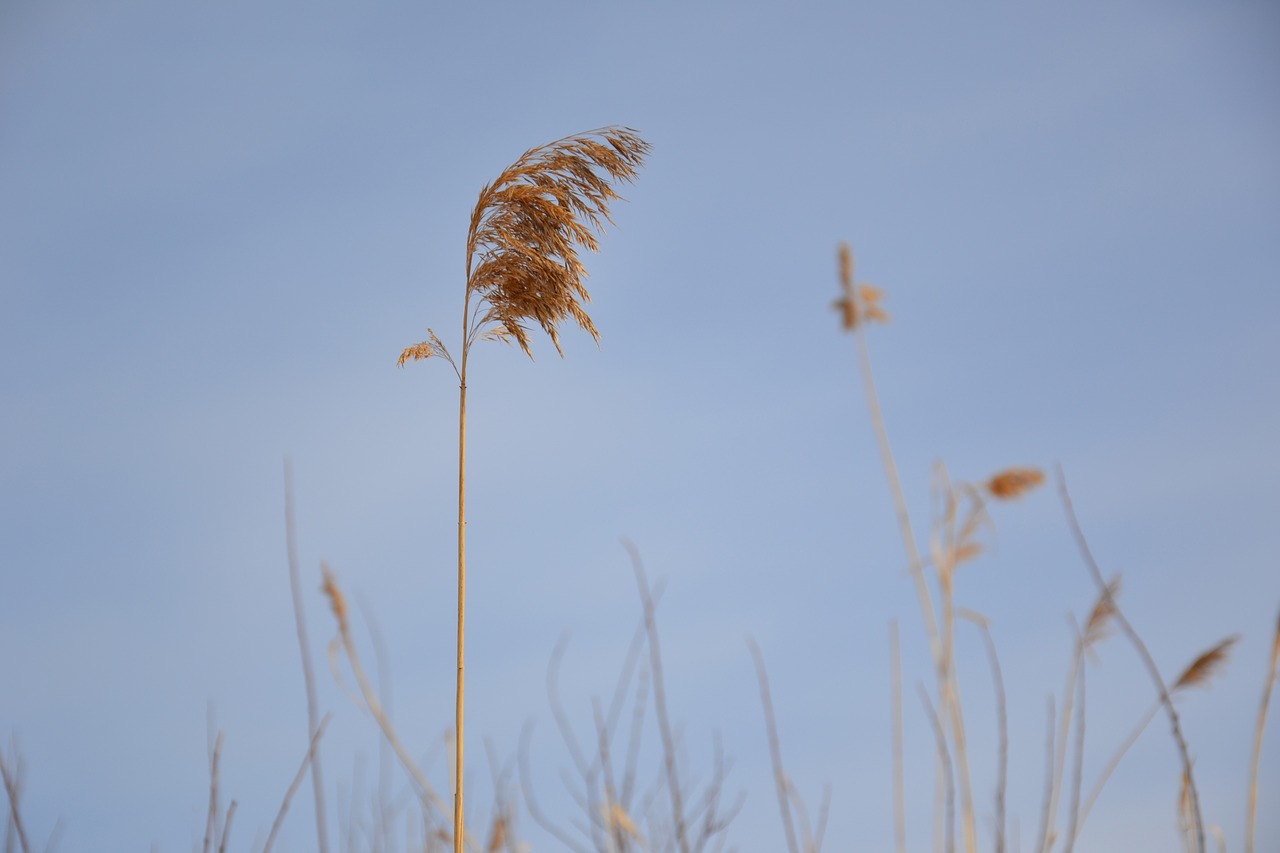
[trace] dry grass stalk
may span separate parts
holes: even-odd
[[[896,853],[906,853],[907,845],[906,837],[903,726],[900,649],[898,624],[895,618],[890,624],[891,666],[892,670],[893,754],[893,767],[895,846]]]
[[[755,664],[761,695],[761,700],[765,718],[767,736],[774,773],[775,786],[788,849],[792,853],[800,853],[792,815],[790,792],[793,788],[783,766],[780,744],[767,673],[762,654],[755,640],[749,637],[748,644]]]
[[[870,412],[898,517],[899,526],[925,624],[939,687],[938,716],[955,755],[948,754],[948,764],[955,759],[954,776],[948,776],[948,784],[958,788],[964,849],[969,853],[977,849],[977,833],[959,680],[954,659],[954,583],[956,567],[978,556],[984,547],[975,539],[979,530],[988,522],[983,495],[1003,500],[1019,498],[1043,482],[1044,474],[1033,468],[1011,468],[995,475],[978,488],[964,484],[952,485],[940,465],[936,491],[942,498],[942,509],[934,524],[930,555],[939,588],[939,605],[935,608],[924,571],[879,404],[864,331],[867,322],[888,320],[880,306],[883,296],[880,289],[856,283],[853,251],[844,243],[838,248],[839,275],[843,295],[833,304],[842,317],[842,328],[854,334]]]
[[[14,767],[11,771],[4,759],[3,750],[0,750],[0,778],[3,782],[10,806],[9,811],[10,826],[14,829],[23,853],[30,853],[30,846],[21,815],[20,804],[22,767],[22,763],[15,744],[11,750],[14,756]]]
[[[894,503],[909,569],[915,585],[930,644],[931,654],[936,664],[941,654],[935,613],[905,498],[880,406],[864,332],[865,324],[859,321],[857,289],[854,283],[854,262],[852,250],[847,243],[841,243],[838,253],[841,285],[846,295],[835,303],[843,317],[842,328],[853,333],[858,347],[858,358],[871,419]]]
[[[297,555],[292,462],[286,458],[284,463],[286,543],[291,594],[293,603],[296,629],[302,664],[307,704],[308,724],[308,738],[313,750],[318,741],[318,704],[302,599],[300,573]],[[319,757],[314,751],[309,754],[310,772],[313,784],[318,853],[328,853],[328,844],[323,779]]]
[[[939,693],[939,714],[950,731],[955,763],[955,783],[959,793],[964,849],[969,853],[975,853],[977,846],[976,819],[967,749],[967,739],[955,660],[955,632],[954,577],[958,566],[957,555],[961,548],[973,545],[972,539],[987,517],[979,494],[966,484],[952,484],[945,465],[940,463],[935,466],[934,481],[935,503],[943,508],[932,524],[930,547],[940,593],[939,600],[941,627],[940,656],[937,662]],[[958,524],[962,499],[966,504],[965,521]]]
[[[970,611],[963,611],[960,615],[977,625],[982,634],[992,672],[993,683],[996,699],[998,738],[998,773],[994,797],[995,817],[995,853],[1004,853],[1006,846],[1006,801],[1008,758],[1008,730],[1006,694],[997,650],[991,635],[988,620]]]
[[[1077,692],[1084,697],[1085,657],[1093,657],[1093,648],[1108,636],[1117,611],[1116,598],[1120,589],[1120,579],[1117,574],[1103,589],[1090,612],[1083,631],[1076,630],[1076,638],[1063,693],[1063,707],[1060,719],[1053,779],[1049,801],[1047,834],[1042,836],[1043,842],[1042,853],[1048,853],[1053,845],[1052,839],[1056,830],[1057,812],[1066,771],[1066,752],[1071,736],[1073,704]],[[1080,818],[1079,778],[1082,768],[1082,759],[1084,718],[1082,706],[1076,714],[1076,752],[1075,783],[1073,789],[1074,803],[1068,813],[1068,851],[1078,833]]]
[[[282,825],[289,806],[294,795],[309,767],[314,775],[315,769],[314,764],[318,743],[331,718],[331,714],[326,714],[323,719],[319,721],[309,743],[307,751],[301,764],[286,792],[268,835],[262,853],[270,853],[277,835]]]
[[[224,732],[219,732],[212,746],[210,757],[210,794],[203,848],[204,853],[210,853],[216,840],[219,803],[220,759],[224,736]]]
[[[228,808],[223,824],[221,840],[218,846],[218,853],[226,853],[230,830],[238,805],[237,800],[232,800]]]
[[[668,722],[665,727],[671,741],[663,743],[663,767],[653,787],[637,796],[636,783],[640,747],[649,692],[641,655],[652,636],[656,636],[654,613],[662,586],[649,589],[641,574],[639,581],[644,614],[629,647],[609,706],[593,699],[595,755],[588,755],[574,733],[559,692],[559,668],[567,646],[565,637],[557,644],[548,667],[547,692],[554,719],[580,782],[562,772],[565,788],[583,815],[567,829],[551,821],[539,806],[531,778],[528,756],[532,726],[526,726],[521,738],[519,767],[529,814],[559,841],[562,848],[580,853],[626,853],[638,850],[674,850],[685,845],[697,853],[718,839],[722,848],[726,838],[724,832],[744,802],[741,798],[725,811],[720,807],[727,771],[718,737],[714,738],[714,763],[710,780],[698,793],[695,789],[691,808],[673,756],[678,745]],[[673,785],[681,792],[681,822],[675,822],[673,809],[662,810],[655,802],[665,786],[671,792]],[[616,750],[614,741],[629,701],[632,706],[626,744]],[[661,735],[667,716],[665,693],[653,695]],[[640,831],[641,819],[647,820],[648,832]],[[622,757],[622,767],[615,769],[615,756]],[[661,686],[661,675],[653,681]]]
[[[1255,729],[1254,745],[1251,760],[1250,778],[1246,819],[1246,832],[1245,853],[1253,853],[1255,838],[1259,771],[1263,738],[1271,694],[1280,668],[1280,618],[1278,618],[1273,640],[1257,725]]]
[[[624,546],[630,555],[644,611],[644,620],[650,657],[650,670],[652,674],[655,709],[664,755],[667,785],[671,797],[672,817],[676,839],[682,853],[690,853],[690,849],[675,753],[675,745],[668,715],[658,634],[656,624],[654,599],[646,577],[638,550],[631,542],[623,541]]]
[[[1189,665],[1169,689],[1170,696],[1174,697],[1185,689],[1198,686],[1207,686],[1209,681],[1226,663],[1230,650],[1239,638],[1231,637],[1221,642],[1200,655]],[[1096,800],[1119,764],[1162,707],[1164,702],[1157,700],[1110,758],[1084,802],[1077,819],[1077,832],[1084,824]],[[1108,588],[1113,593],[1118,592],[1119,582],[1118,576]],[[1184,778],[1189,778],[1184,770]]]
[[[945,730],[923,684],[917,684],[918,692],[934,733],[937,756],[942,769],[942,775],[945,785],[944,811],[945,815],[945,853],[954,853],[955,843],[955,790],[952,767]]]
[[[338,650],[343,649],[360,690],[359,698],[347,691],[354,701],[366,709],[375,719],[389,744],[416,787],[425,812],[429,815],[432,808],[442,814],[447,814],[446,806],[404,746],[367,677],[351,634],[346,600],[330,567],[322,563],[323,584],[322,589],[328,599],[338,624],[339,635],[329,644],[330,663],[335,679],[346,690],[338,666]]]
[[[1036,849],[1041,850],[1051,848],[1055,839],[1050,819],[1050,806],[1055,790],[1055,770],[1056,764],[1055,755],[1056,741],[1054,732],[1055,724],[1055,706],[1054,697],[1050,693],[1047,702],[1046,775],[1044,789],[1040,834]]]
[[[1180,718],[1159,669],[1146,646],[1109,593],[1107,584],[1076,516],[1062,469],[1058,468],[1058,476],[1060,497],[1071,529],[1084,562],[1100,591],[1110,599],[1115,609],[1114,619],[1139,654],[1156,688],[1157,695],[1169,718],[1173,737],[1181,758],[1188,796],[1196,853],[1205,853],[1205,832],[1188,747],[1182,733]]]
[[[598,341],[599,334],[581,304],[591,299],[583,283],[587,275],[578,250],[598,251],[597,234],[609,218],[609,205],[619,197],[613,184],[633,181],[651,147],[630,128],[608,127],[564,138],[526,152],[481,191],[471,216],[466,248],[466,283],[460,356],[456,361],[430,327],[428,340],[404,349],[397,364],[438,356],[450,362],[459,380],[458,596],[454,820],[456,853],[464,851],[463,790],[465,729],[465,504],[467,367],[472,344],[479,339],[513,342],[532,358],[529,331],[533,324],[540,326],[561,354],[558,325],[569,317]]]
[[[1083,770],[1085,730],[1086,670],[1082,663],[1077,684],[1078,694],[1076,700],[1077,715],[1076,719],[1074,769],[1072,781],[1072,800],[1067,812],[1068,826],[1064,849],[1065,853],[1072,853],[1077,838]]]

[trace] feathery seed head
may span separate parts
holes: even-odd
[[[528,151],[482,190],[471,218],[467,244],[467,301],[476,296],[478,318],[467,332],[467,347],[476,335],[515,342],[531,357],[529,330],[531,323],[542,327],[562,355],[557,325],[569,317],[598,341],[599,334],[581,304],[591,299],[583,283],[588,274],[579,257],[579,247],[596,252],[605,221],[612,224],[608,205],[619,197],[613,184],[633,181],[651,147],[628,128],[609,127],[569,137]]]
[[[1199,656],[1182,674],[1169,690],[1171,694],[1190,687],[1207,685],[1208,681],[1224,667],[1232,647],[1240,640],[1239,636],[1232,636],[1222,641]]]
[[[1107,586],[1106,591],[1100,595],[1094,606],[1086,623],[1082,641],[1085,648],[1089,648],[1106,638],[1110,632],[1111,625],[1118,610],[1115,599],[1121,589],[1121,579],[1118,574]]]
[[[839,247],[838,252],[840,281],[846,292],[851,291],[853,287],[853,274],[854,264],[852,250],[850,246],[846,243],[842,242]]]
[[[433,348],[430,342],[425,341],[409,347],[403,350],[396,365],[402,368],[407,361],[417,361],[430,357],[433,353]]]
[[[344,596],[337,585],[335,577],[327,564],[322,563],[323,582],[322,590],[330,600],[331,607],[338,621],[340,629],[344,634],[347,629],[347,607]]]
[[[994,498],[1004,500],[1012,500],[1020,498],[1043,483],[1045,478],[1040,470],[1032,468],[1011,468],[1003,471],[990,478],[984,485],[987,492]]]
[[[841,243],[838,249],[839,277],[843,293],[841,297],[833,302],[833,309],[841,315],[842,330],[851,331],[864,319],[870,322],[888,322],[889,316],[879,304],[883,297],[882,291],[871,284],[854,284],[854,259],[851,247],[846,243]]]

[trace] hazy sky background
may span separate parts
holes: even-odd
[[[1279,598],[1280,342],[1280,9],[1266,2],[910,5],[709,3],[261,4],[3,2],[0,20],[0,738],[15,737],[26,763],[25,820],[39,845],[63,818],[60,850],[187,850],[202,837],[207,798],[206,709],[225,732],[222,789],[239,803],[230,847],[248,851],[269,826],[306,747],[305,703],[285,563],[282,458],[296,464],[299,543],[323,707],[335,715],[322,749],[335,833],[340,791],[374,795],[379,734],[323,666],[334,623],[318,590],[322,558],[385,634],[396,722],[446,791],[443,735],[452,723],[457,380],[441,362],[395,369],[396,355],[432,327],[454,345],[462,317],[465,228],[479,189],[528,147],[614,122],[639,129],[654,151],[588,269],[601,345],[567,330],[563,360],[539,337],[535,363],[496,343],[476,349],[469,386],[469,747],[473,812],[481,822],[491,796],[481,739],[508,759],[527,719],[537,720],[529,752],[543,808],[566,824],[576,815],[557,778],[571,763],[549,715],[544,673],[558,637],[570,632],[561,688],[581,738],[589,738],[591,696],[609,697],[640,611],[621,535],[631,538],[666,591],[659,610],[669,698],[691,775],[706,779],[716,730],[735,761],[726,791],[747,796],[730,836],[744,852],[783,849],[759,701],[745,637],[755,636],[768,660],[788,772],[811,805],[833,785],[828,850],[891,849],[889,620],[902,623],[912,850],[930,849],[933,742],[913,684],[931,679],[921,623],[853,356],[834,314],[837,242],[854,244],[860,278],[882,286],[893,322],[869,332],[883,406],[919,531],[927,529],[932,464],[974,482],[1009,464],[1062,465],[1104,571],[1124,571],[1123,604],[1169,678],[1222,636],[1242,635],[1225,677],[1180,701],[1207,817],[1240,850],[1249,750]],[[1039,819],[1046,695],[1062,690],[1072,639],[1066,614],[1085,615],[1096,595],[1048,488],[997,512],[993,552],[960,573],[958,602],[990,616],[1010,697],[1010,829],[1031,849]],[[1157,718],[1116,775],[1080,839],[1081,850],[1174,849],[1180,767],[1164,721]],[[1113,637],[1090,672],[1086,785],[1149,706],[1154,693],[1130,646]],[[981,639],[962,628],[959,648],[984,849],[990,849],[995,725]],[[278,850],[313,849],[311,796],[296,797]],[[1280,732],[1272,722],[1262,765],[1263,806],[1280,793]],[[1280,844],[1280,816],[1263,808],[1259,849]],[[540,851],[558,847],[524,815],[519,830]]]

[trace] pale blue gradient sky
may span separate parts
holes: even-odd
[[[893,324],[870,332],[885,412],[919,529],[925,528],[931,465],[945,459],[956,478],[976,480],[1007,464],[1064,465],[1103,568],[1125,571],[1124,605],[1169,675],[1227,633],[1243,635],[1226,677],[1182,703],[1207,815],[1239,850],[1250,736],[1277,605],[1280,317],[1280,12],[1265,2],[859,7],[854,4],[477,4],[468,8],[233,3],[201,9],[156,2],[51,4],[9,0],[0,6],[0,733],[17,737],[27,762],[26,821],[40,842],[63,817],[62,850],[187,849],[204,832],[206,703],[226,733],[223,791],[240,802],[231,847],[246,850],[267,826],[305,748],[305,711],[284,559],[281,458],[295,459],[300,543],[313,644],[321,658],[333,624],[317,591],[322,558],[376,617],[387,640],[397,722],[414,750],[426,752],[451,724],[456,380],[442,363],[395,370],[395,355],[432,326],[453,343],[462,303],[465,228],[479,188],[528,147],[613,122],[638,128],[655,150],[589,268],[602,347],[570,331],[563,362],[540,340],[535,364],[496,344],[476,351],[470,385],[470,737],[476,808],[489,799],[480,738],[513,755],[523,722],[538,718],[532,750],[544,808],[570,819],[555,773],[570,763],[549,719],[543,674],[558,636],[573,635],[562,675],[567,705],[586,736],[590,695],[608,696],[639,611],[620,535],[632,538],[667,589],[660,612],[670,698],[693,772],[705,777],[713,730],[736,761],[727,790],[748,795],[731,836],[744,852],[782,849],[747,635],[758,638],[769,661],[789,773],[810,802],[833,783],[829,850],[890,849],[888,620],[902,621],[907,687],[930,676],[920,622],[853,358],[832,312],[837,241],[855,244],[861,277],[884,287]],[[1071,642],[1065,614],[1086,612],[1094,596],[1051,490],[998,512],[996,549],[960,576],[959,602],[989,615],[1004,659],[1012,737],[1010,811],[1029,850],[1039,815],[1045,695],[1061,689]],[[1159,720],[1118,772],[1080,841],[1087,850],[1172,849],[1178,759]],[[1123,641],[1110,640],[1090,678],[1088,778],[1152,700],[1145,674]],[[323,749],[331,797],[377,775],[377,731],[322,672],[322,704],[335,715]],[[960,634],[983,845],[988,847],[994,730],[986,665],[976,636]],[[906,719],[913,850],[928,847],[933,739],[909,691]],[[310,796],[297,797],[279,850],[312,847]],[[1264,797],[1280,791],[1280,736],[1272,726],[1263,766]],[[536,850],[557,849],[526,817],[521,825]],[[1274,812],[1259,839],[1280,840]],[[438,747],[431,774],[447,789]]]

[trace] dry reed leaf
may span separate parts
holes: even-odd
[[[1174,693],[1186,688],[1198,686],[1206,686],[1209,680],[1221,670],[1225,665],[1231,649],[1239,640],[1240,636],[1232,636],[1222,641],[1199,656],[1182,674],[1173,684],[1170,693]]]
[[[984,549],[983,544],[976,542],[969,542],[957,548],[954,555],[955,564],[959,564],[973,559],[980,555]]]
[[[984,488],[992,497],[1002,500],[1014,500],[1020,498],[1043,483],[1045,479],[1044,474],[1039,469],[1023,467],[1013,467],[1000,472],[992,477],[984,484]]]

